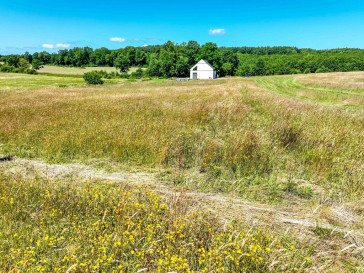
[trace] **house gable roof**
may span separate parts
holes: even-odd
[[[206,60],[202,59],[200,61],[193,66],[190,70],[192,70],[199,64],[207,64],[212,70],[216,70],[215,69],[210,63],[209,64]]]

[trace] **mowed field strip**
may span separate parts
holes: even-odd
[[[328,105],[334,105],[363,110],[364,102],[364,84],[362,72],[351,72],[351,76],[349,78],[346,73],[334,73],[312,74],[308,76],[304,75],[260,77],[255,78],[256,83],[268,90],[275,93],[308,101],[316,102]]]

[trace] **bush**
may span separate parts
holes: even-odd
[[[90,71],[92,72],[88,72],[83,75],[84,80],[89,84],[96,85],[105,83],[104,82],[102,79],[102,74],[97,71]]]
[[[308,74],[312,72],[309,70],[311,69],[307,68],[304,70],[304,74]]]
[[[0,69],[1,72],[14,72],[12,71],[16,68],[15,67],[7,65],[8,64],[5,64],[1,66]]]
[[[135,72],[131,73],[130,77],[132,78],[141,79],[144,75],[144,71],[140,68],[138,68]]]
[[[325,73],[330,72],[332,71],[328,68],[324,66],[322,66],[318,69],[317,69],[315,73]]]
[[[6,64],[5,64],[1,66],[0,67],[0,72],[15,73],[35,74],[38,73],[33,69],[21,67],[17,68],[13,66],[10,66]]]

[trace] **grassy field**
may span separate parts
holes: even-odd
[[[316,104],[286,96],[277,95],[273,88],[270,93],[256,85],[253,80],[235,79],[223,79],[214,81],[178,82],[127,82],[96,87],[87,86],[78,79],[72,79],[72,86],[58,88],[70,79],[57,77],[2,74],[0,84],[1,95],[0,102],[3,106],[0,110],[0,136],[2,152],[25,157],[46,159],[51,162],[69,162],[73,160],[85,162],[98,158],[126,165],[178,169],[183,177],[185,170],[195,170],[203,174],[203,179],[195,181],[195,186],[223,191],[235,191],[242,195],[260,199],[280,199],[293,184],[293,193],[300,192],[308,197],[323,189],[333,198],[357,199],[363,195],[363,156],[364,118],[360,101],[355,101],[355,111],[347,111],[345,107]],[[255,80],[266,88],[266,83],[280,85],[282,81],[292,82],[292,76],[259,78]],[[337,102],[337,94],[325,90],[326,101]],[[362,94],[359,88],[352,97]],[[315,96],[309,100],[317,101]],[[280,95],[286,91],[277,91]]]
[[[38,71],[39,73],[54,74],[75,75],[82,75],[87,72],[97,70],[103,70],[109,73],[112,72],[119,72],[120,74],[120,71],[113,67],[87,67],[83,68],[73,67],[64,67],[56,66],[46,65]],[[129,73],[131,73],[137,70],[139,68],[135,67],[131,67],[129,71]]]
[[[248,229],[239,222],[225,223],[224,227],[212,213],[197,211],[186,211],[186,199],[180,199],[177,203],[163,200],[148,188],[142,187],[134,188],[88,181],[71,184],[38,180],[15,180],[2,176],[0,180],[0,209],[3,220],[0,226],[0,252],[8,255],[0,255],[0,272],[125,272],[142,272],[140,270],[151,272],[235,272],[300,271],[311,266],[310,258],[312,251],[299,245],[287,235],[275,237],[270,232],[255,228]]]
[[[296,208],[346,205],[351,208],[355,219],[355,230],[363,230],[364,163],[364,139],[363,90],[364,72],[330,74],[220,79],[215,81],[163,82],[147,81],[143,82],[111,81],[102,86],[88,86],[79,78],[38,75],[0,74],[0,154],[8,154],[24,158],[42,159],[52,163],[80,162],[108,170],[137,168],[157,172],[161,180],[196,191],[227,193],[260,203],[273,204],[283,203]],[[1,186],[1,210],[5,218],[0,223],[2,239],[10,238],[2,247],[3,253],[11,250],[12,256],[0,258],[0,267],[13,268],[27,268],[25,272],[36,270],[50,271],[53,265],[61,272],[77,263],[77,272],[84,272],[81,266],[93,270],[134,272],[145,267],[151,272],[175,270],[179,272],[222,272],[244,271],[259,272],[286,270],[290,272],[310,271],[309,258],[315,246],[301,238],[295,238],[300,251],[279,252],[280,248],[288,249],[293,240],[277,233],[272,240],[267,230],[250,231],[241,223],[232,225],[231,229],[222,229],[218,219],[200,212],[193,213],[183,207],[183,202],[169,211],[173,203],[166,202],[166,212],[161,214],[161,204],[158,197],[138,188],[120,189],[116,186],[75,181],[72,185],[34,178],[15,177],[3,174]],[[359,265],[362,258],[340,255],[334,271],[361,269]],[[317,229],[315,234],[333,244],[336,252],[340,250],[331,231]],[[258,244],[261,255],[247,259]],[[126,230],[135,242],[132,249],[127,243]],[[184,248],[191,243],[197,247],[190,255]],[[152,229],[149,240],[139,232]],[[183,227],[183,237],[177,237],[180,223]],[[315,260],[316,271],[324,261]],[[251,235],[258,240],[253,242],[245,240]],[[162,242],[162,249],[150,242]],[[124,192],[130,192],[130,199],[125,199]],[[119,206],[129,208],[119,211]],[[43,266],[39,259],[46,259]]]
[[[259,77],[255,78],[256,82],[267,90],[279,94],[308,101],[316,102],[328,105],[336,105],[351,108],[363,109],[364,103],[364,81],[362,72],[351,72],[349,78],[347,73],[330,73],[305,75],[293,76],[285,76]]]

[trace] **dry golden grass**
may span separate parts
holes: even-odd
[[[234,191],[260,200],[262,191],[270,201],[281,198],[285,191],[309,197],[316,193],[311,190],[319,186],[332,196],[357,199],[363,194],[363,156],[364,118],[361,111],[349,111],[339,107],[322,106],[270,93],[259,87],[252,80],[224,79],[214,81],[174,82],[157,83],[153,82],[127,82],[99,87],[92,87],[82,84],[66,88],[49,88],[41,86],[37,89],[12,86],[1,94],[0,103],[5,106],[0,109],[0,140],[3,144],[1,151],[21,156],[45,158],[54,162],[64,162],[72,160],[86,161],[101,158],[133,166],[163,167],[176,167],[180,169],[197,169],[215,182],[205,182],[202,186],[224,191]],[[40,79],[47,80],[46,76],[27,77],[27,82]],[[239,178],[239,183],[228,182]]]
[[[332,105],[341,106],[357,110],[363,110],[364,102],[364,72],[350,72],[348,73],[334,73],[314,74],[302,75],[280,76],[259,77],[253,78],[257,83],[268,91],[290,97],[297,98],[301,100],[314,102],[326,105]]]
[[[296,96],[296,91],[290,91],[291,85],[279,85],[283,82],[293,82],[291,77],[266,77],[270,85],[280,86],[275,90],[266,90],[256,84],[255,79],[222,79],[213,81],[169,82],[130,82],[108,83],[103,86],[92,87],[85,85],[79,78],[71,78],[72,85],[66,85],[68,78],[33,75],[0,74],[0,153],[30,158],[40,158],[59,163],[74,161],[101,163],[97,167],[105,167],[104,161],[117,166],[126,165],[131,168],[146,167],[163,169],[162,177],[176,184],[199,190],[230,192],[262,202],[272,202],[287,201],[298,216],[305,205],[333,224],[360,231],[363,226],[361,217],[363,210],[362,197],[364,193],[364,125],[363,106],[360,101],[355,108],[347,109],[334,94],[329,93],[331,89],[357,90],[350,81],[335,79],[335,74],[326,75],[334,78],[339,89],[330,86],[318,87],[309,83],[316,75],[296,76],[314,93],[309,99]],[[363,256],[351,257],[350,252],[345,250],[348,238],[338,232],[318,226],[313,232],[315,241],[305,233],[299,239],[309,250],[317,246],[320,250],[315,253],[315,269],[333,269],[339,272],[348,268],[361,270],[360,263]],[[362,73],[338,73],[339,78],[356,76],[360,82]],[[325,104],[317,98],[320,87],[325,89]],[[324,206],[338,206],[344,204],[344,211],[329,209]],[[356,248],[362,247],[360,240],[356,244]],[[334,252],[324,253],[326,248]],[[291,93],[277,92],[284,90]],[[338,253],[337,258],[331,253]]]
[[[297,75],[295,78],[296,81],[305,85],[328,88],[339,89],[350,91],[355,91],[359,92],[364,93],[364,77],[363,72],[349,72],[351,73],[343,72],[336,73],[323,73],[304,75]]]

